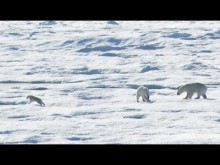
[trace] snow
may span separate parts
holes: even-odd
[[[219,78],[220,72],[220,23],[216,21],[112,21],[0,21],[0,144],[7,144],[146,144],[207,144],[220,143],[220,106],[219,90],[220,84]],[[177,88],[182,85],[199,81],[208,87],[207,94],[208,99],[195,99],[195,93],[192,100],[184,100],[186,93],[177,96]],[[151,103],[143,102],[136,102],[136,90],[141,84],[149,88]],[[36,103],[29,104],[28,95],[33,95],[42,99],[46,106],[42,107]]]

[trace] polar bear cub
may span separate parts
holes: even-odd
[[[42,106],[42,105],[45,106],[45,105],[41,99],[31,95],[28,95],[26,99],[29,99],[30,100],[29,104],[32,102],[36,102]]]
[[[202,96],[203,96],[204,99],[208,99],[207,98],[206,94],[207,88],[204,84],[200,83],[190,83],[192,84],[187,84],[182,86],[178,89],[177,94],[178,95],[183,94],[181,93],[186,92],[187,94],[185,98],[183,99],[191,99],[194,93],[197,93],[197,97],[194,99],[199,99],[201,95]]]
[[[138,86],[137,93],[137,102],[139,102],[139,97],[142,97],[143,102],[148,101],[146,102],[150,102],[149,97],[149,89],[147,87],[141,86],[139,88]]]

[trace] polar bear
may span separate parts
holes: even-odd
[[[182,86],[178,89],[177,94],[178,95],[183,94],[181,93],[186,92],[187,94],[185,98],[183,99],[191,99],[194,93],[197,93],[197,97],[194,99],[199,99],[201,95],[202,96],[203,96],[204,99],[208,99],[207,98],[206,94],[207,88],[204,84],[200,83],[190,83],[192,84],[187,84]]]
[[[35,101],[36,102],[42,106],[42,105],[45,106],[45,105],[41,99],[34,96],[28,95],[26,99],[30,99],[29,105],[30,103]]]
[[[139,102],[139,97],[141,96],[143,101],[146,102],[144,101],[150,102],[149,97],[149,89],[147,87],[141,86],[139,88],[138,86],[137,93],[137,102]]]

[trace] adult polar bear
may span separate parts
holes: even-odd
[[[137,96],[136,94],[137,98],[137,102],[139,102],[139,97],[142,97],[143,102],[148,101],[146,102],[150,102],[149,97],[149,89],[147,87],[141,86],[139,88],[138,86],[137,92]]]
[[[194,93],[197,93],[197,97],[194,99],[199,99],[201,95],[202,96],[203,96],[204,99],[208,99],[207,98],[206,94],[207,88],[204,84],[198,83],[190,83],[192,84],[187,84],[182,86],[178,89],[177,94],[178,95],[183,94],[181,93],[186,92],[187,94],[185,98],[183,99],[191,99]]]

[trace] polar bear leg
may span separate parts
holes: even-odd
[[[189,92],[191,93],[188,94],[188,98],[191,99],[194,93]]]
[[[199,92],[197,96],[195,99],[200,99],[201,94],[200,96]]]
[[[140,95],[138,93],[137,95],[137,102],[139,102],[139,99]]]
[[[202,95],[204,99],[208,99],[207,98],[206,94],[204,94]]]
[[[185,98],[182,99],[188,99],[188,95],[189,97],[188,92]]]

